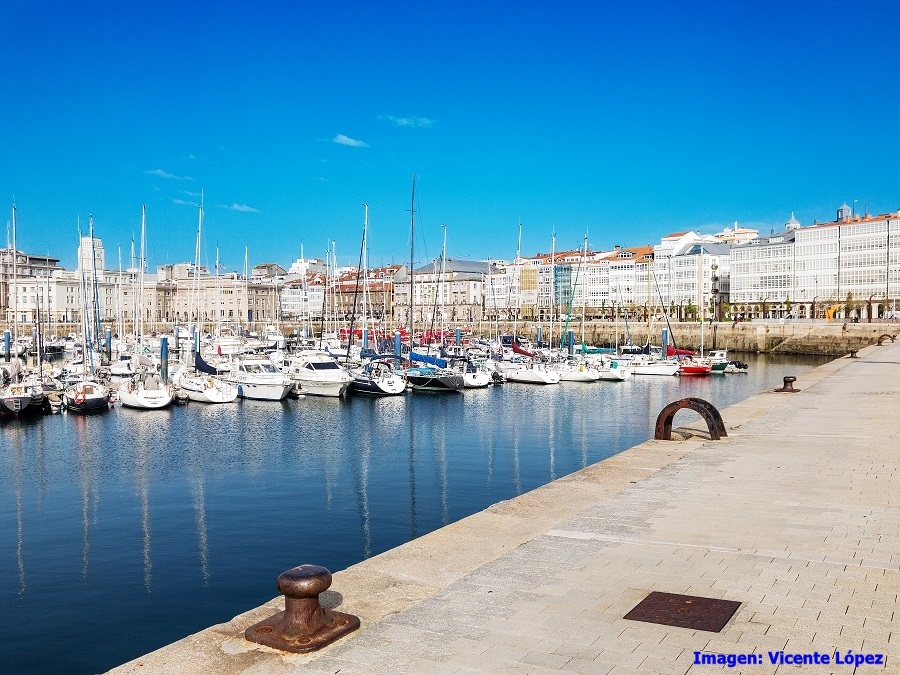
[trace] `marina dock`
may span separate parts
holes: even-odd
[[[796,379],[797,393],[763,392],[721,411],[728,436],[712,442],[702,421],[686,412],[675,417],[676,427],[688,421],[687,440],[647,442],[525,494],[492,507],[334,574],[333,585],[321,598],[323,605],[360,617],[362,629],[311,655],[287,654],[244,640],[244,629],[283,608],[281,598],[118,667],[112,673],[510,673],[671,674],[723,672],[766,674],[792,672],[800,661],[808,672],[900,672],[898,593],[900,587],[900,341],[832,361]],[[740,602],[721,631],[686,628],[623,618],[653,591]]]

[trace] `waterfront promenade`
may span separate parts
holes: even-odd
[[[312,656],[287,655],[244,641],[243,629],[280,609],[278,600],[114,669],[115,673],[501,673],[722,673],[723,667],[695,665],[695,654],[760,655],[762,663],[726,669],[728,673],[798,673],[794,665],[770,665],[768,652],[829,656],[832,665],[805,665],[800,672],[853,672],[853,666],[834,664],[835,652],[846,661],[847,652],[884,655],[882,664],[861,665],[857,672],[900,672],[900,617],[896,618],[900,572],[900,343],[862,349],[858,359],[842,358],[804,374],[795,384],[800,394],[764,392],[722,411],[729,437],[718,441],[704,440],[702,431],[685,442],[650,441],[515,499],[507,501],[333,575],[335,581],[323,601],[362,618],[362,629]],[[622,618],[652,590],[740,601],[731,621],[718,633],[644,623]],[[674,422],[699,429],[702,423],[683,411]]]

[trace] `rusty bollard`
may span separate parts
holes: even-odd
[[[796,376],[785,376],[783,379],[783,387],[775,389],[774,392],[789,393],[796,393],[801,390],[794,389],[793,384],[796,380]]]
[[[322,608],[317,597],[331,586],[332,580],[330,571],[321,566],[306,564],[291,569],[281,574],[277,580],[278,589],[285,597],[285,610],[249,627],[245,632],[246,639],[277,649],[297,653],[305,653],[320,649],[360,627],[360,620],[356,616]]]

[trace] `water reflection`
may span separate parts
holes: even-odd
[[[0,508],[0,612],[11,618],[0,651],[12,655],[10,670],[34,672],[97,672],[204,627],[218,623],[271,598],[271,580],[286,568],[311,561],[338,570],[599,460],[649,438],[658,412],[670,401],[696,394],[722,408],[760,390],[779,385],[784,374],[801,374],[805,368],[788,359],[771,368],[755,359],[749,375],[694,380],[633,378],[627,382],[542,387],[513,384],[454,395],[418,395],[338,401],[310,398],[276,404],[252,401],[220,406],[191,405],[155,412],[116,410],[104,416],[59,415],[0,423],[4,451],[0,457]],[[71,627],[58,639],[58,657],[46,654],[37,639],[47,621]],[[71,603],[53,603],[60,583],[67,583],[73,594]],[[116,639],[96,641],[97,633]],[[78,664],[64,660],[76,653]]]

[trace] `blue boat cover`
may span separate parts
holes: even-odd
[[[422,355],[411,351],[410,356],[411,360],[427,363],[442,368],[447,368],[447,360],[427,355]]]
[[[195,368],[199,371],[205,373],[214,375],[219,373],[218,369],[204,361],[199,352],[195,352]]]

